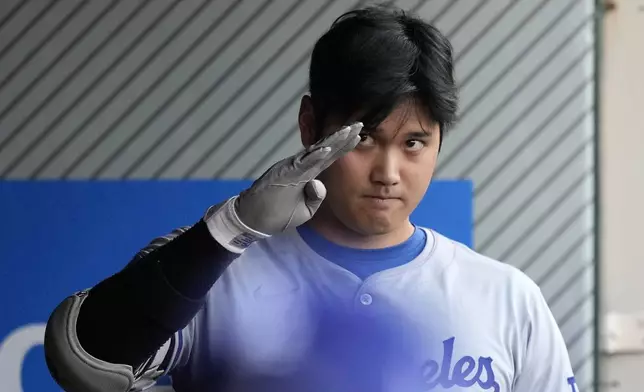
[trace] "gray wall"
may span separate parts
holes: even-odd
[[[31,1],[3,0],[0,4],[0,177],[27,179],[233,178],[259,175],[270,163],[299,149],[296,115],[300,96],[305,92],[308,57],[313,43],[339,14],[361,2],[344,0],[185,1],[157,0]],[[398,0],[399,6],[415,9],[447,34],[455,47],[457,76],[462,90],[461,120],[444,144],[437,173],[440,178],[471,178],[475,186],[475,240],[477,250],[523,269],[540,284],[566,338],[581,391],[588,390],[593,381],[594,269],[594,61],[594,0]]]

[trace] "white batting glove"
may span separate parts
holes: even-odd
[[[213,237],[230,252],[241,253],[253,242],[301,225],[311,219],[318,209],[326,195],[326,188],[316,177],[338,159],[354,149],[360,140],[359,135],[363,127],[363,123],[355,123],[332,134],[301,152],[278,162],[269,169],[246,190],[222,204],[210,208],[204,219]]]

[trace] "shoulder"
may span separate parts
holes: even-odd
[[[226,270],[218,282],[221,286],[224,282],[237,284],[242,283],[247,287],[265,287],[273,285],[277,286],[290,287],[295,285],[296,276],[293,272],[297,270],[302,258],[302,253],[294,233],[284,233],[275,235],[254,243],[245,250]]]
[[[294,229],[289,231],[271,236],[267,238],[256,242],[246,249],[239,259],[251,262],[260,259],[267,263],[282,263],[288,259],[297,258],[303,251],[301,244],[302,240]]]
[[[480,288],[486,292],[502,292],[516,300],[527,301],[534,301],[542,296],[540,288],[531,278],[518,268],[505,261],[497,260],[477,252],[466,245],[432,231],[436,240],[436,250],[449,259],[445,266],[445,274],[458,281],[464,287]]]

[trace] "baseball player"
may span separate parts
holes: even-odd
[[[197,223],[152,241],[122,270],[88,290],[69,296],[53,312],[46,328],[45,353],[52,376],[68,392],[124,392],[145,390],[167,373],[176,391],[380,391],[577,392],[564,341],[538,286],[519,270],[484,256],[432,230],[414,225],[409,218],[430,184],[442,141],[458,111],[451,45],[437,29],[418,18],[391,7],[370,7],[343,14],[316,43],[310,60],[310,92],[302,98],[298,119],[304,151],[276,163],[245,191],[208,209]]]

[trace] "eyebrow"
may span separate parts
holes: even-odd
[[[425,131],[421,129],[422,130],[417,130],[411,131],[404,133],[405,137],[412,138],[417,138],[419,139],[432,137],[433,133],[432,131]],[[381,133],[383,132],[382,127],[378,126],[374,129],[370,130],[365,130],[367,134],[376,134]],[[401,131],[397,132],[398,133]]]
[[[406,134],[407,137],[422,138],[424,138],[431,137],[432,133],[431,132],[419,131],[413,131]]]

